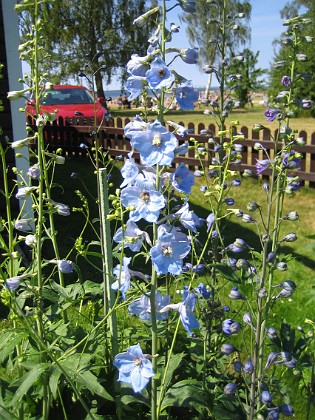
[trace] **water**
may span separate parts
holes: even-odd
[[[108,90],[104,89],[104,93],[105,91],[106,98],[113,97],[111,98],[116,98],[121,95],[123,98],[126,94],[126,96],[129,96],[129,92],[122,90]],[[197,88],[202,94],[205,90],[205,87],[201,87]],[[210,91],[214,91],[218,90],[218,87],[212,87],[211,86]]]

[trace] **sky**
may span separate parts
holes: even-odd
[[[257,68],[269,68],[273,55],[273,48],[272,44],[273,40],[279,36],[284,29],[280,15],[280,11],[289,0],[251,0],[252,10],[250,23],[251,27],[251,41],[249,48],[255,53],[260,50]],[[190,65],[183,63],[181,59],[178,59],[173,66],[173,69],[188,79],[192,80],[194,87],[205,87],[206,85],[208,76],[200,71],[197,65]],[[176,23],[181,26],[180,32],[174,35],[172,45],[181,48],[189,48],[190,46],[185,34],[185,30],[178,17],[178,13],[183,11],[177,6],[167,21]],[[114,80],[111,84],[106,86],[104,90],[121,89],[118,81]]]

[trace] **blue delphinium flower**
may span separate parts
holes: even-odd
[[[177,145],[177,140],[174,134],[170,133],[158,120],[148,125],[146,131],[136,131],[131,134],[131,142],[134,148],[140,152],[141,160],[145,165],[152,166],[156,164],[165,165],[171,165],[174,158],[174,151]],[[128,137],[130,137],[128,131]]]
[[[146,129],[148,125],[139,115],[136,115],[134,119],[127,124],[126,125],[124,128],[124,135],[130,139],[132,139],[132,135],[135,133],[140,132],[146,130]]]
[[[191,190],[191,188],[194,184],[194,174],[186,167],[184,163],[180,163],[180,164],[176,169],[170,176],[170,178],[172,185],[177,191],[182,192],[186,194],[190,194]]]
[[[144,180],[141,182],[139,182],[132,186],[128,186],[121,191],[121,202],[124,207],[132,207],[135,209],[130,211],[130,220],[137,221],[143,218],[145,220],[149,222],[156,222],[159,216],[161,210],[165,205],[165,201],[164,197],[161,192],[155,190],[153,185],[148,181]]]
[[[156,244],[151,248],[150,252],[153,264],[158,275],[161,275],[169,273],[176,275],[178,275],[182,272],[183,260],[190,251],[191,246],[186,234],[178,231],[170,225],[164,224],[158,227],[158,239]]]
[[[119,374],[118,381],[131,385],[135,393],[141,392],[147,385],[150,379],[154,374],[151,361],[147,359],[143,353],[139,344],[128,347],[127,352],[117,354],[113,361],[113,365],[118,368]]]
[[[163,87],[169,87],[175,79],[174,74],[170,71],[165,63],[160,56],[157,56],[152,62],[150,66],[151,68],[146,73],[146,79],[150,88],[153,89],[160,89]]]
[[[140,298],[136,299],[128,306],[128,310],[131,315],[137,315],[141,320],[146,321],[151,321],[151,303],[149,295],[142,295]],[[158,321],[162,321],[166,320],[168,316],[168,312],[161,312],[161,309],[170,304],[170,296],[167,295],[163,297],[160,291],[156,291],[155,296],[156,318]]]
[[[195,233],[197,233],[197,227],[199,227],[202,223],[202,221],[194,212],[189,210],[189,203],[187,202],[173,215],[174,219],[178,219],[181,224],[187,229]]]
[[[133,75],[128,77],[125,84],[125,88],[130,94],[128,98],[128,101],[132,101],[141,95],[142,89],[144,88],[146,80],[144,77],[137,76],[133,76]]]
[[[266,364],[264,368],[264,370],[267,370],[271,365],[277,361],[279,354],[280,353],[275,352],[271,352],[268,356]]]
[[[266,116],[266,120],[269,122],[273,122],[281,112],[281,110],[279,109],[267,109],[264,114]]]
[[[128,266],[131,260],[131,258],[124,257],[123,259],[123,263],[122,265],[118,264],[113,270],[113,273],[117,279],[118,280],[113,283],[112,282],[111,288],[114,290],[118,290],[121,292],[123,299],[126,299],[126,293],[130,286],[131,275]]]
[[[162,312],[168,311],[169,309],[178,310],[182,324],[186,331],[192,336],[193,330],[199,328],[199,323],[195,317],[193,312],[197,301],[197,296],[193,293],[189,293],[187,289],[187,293],[183,293],[183,301],[179,303],[175,304],[170,304],[164,307],[161,311]]]
[[[139,173],[139,167],[131,157],[131,153],[127,155],[129,159],[125,161],[124,165],[123,166],[120,171],[124,179],[124,180],[120,186],[120,188],[124,188],[126,186],[130,184],[135,180]]]
[[[148,60],[149,57],[141,57],[137,54],[133,54],[132,53],[131,58],[127,64],[127,72],[132,75],[135,76],[145,77],[146,76],[146,72],[149,70],[150,66]]]
[[[258,175],[265,171],[269,166],[272,163],[271,160],[267,159],[261,160],[256,159],[256,171]]]
[[[202,283],[201,283],[194,289],[196,293],[201,295],[204,299],[206,299],[210,298],[211,294],[211,291],[207,290],[206,286]]]
[[[179,85],[176,89],[175,94],[176,100],[178,104],[181,109],[186,111],[195,109],[194,108],[194,104],[197,100],[198,102],[199,95],[199,91],[191,86],[190,82],[186,82]]]
[[[137,225],[134,221],[129,219],[126,224],[125,229],[119,228],[113,236],[113,240],[118,243],[124,243],[124,248],[128,247],[132,252],[137,252],[141,249],[143,240],[150,244],[150,239],[148,233],[139,229]]]
[[[285,87],[289,87],[292,83],[291,77],[289,76],[283,76],[281,82]]]
[[[8,289],[12,291],[17,290],[20,285],[20,283],[23,278],[23,276],[15,276],[13,277],[8,278],[5,280],[5,284]]]

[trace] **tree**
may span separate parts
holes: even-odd
[[[71,79],[79,81],[79,75],[85,75],[90,82],[94,78],[97,95],[104,97],[103,77],[108,84],[113,75],[119,71],[133,52],[145,55],[150,28],[150,21],[141,28],[134,27],[132,21],[147,10],[145,0],[55,0],[50,2],[43,2],[41,6],[41,14],[45,27],[42,40],[44,52],[41,62],[41,72],[47,72],[50,79],[55,83],[65,82]],[[21,27],[22,35],[30,31],[32,19],[29,11],[24,11],[21,17]]]
[[[315,36],[315,3],[311,0],[296,0],[287,3],[281,12],[281,17],[285,19],[291,19],[298,15],[301,11],[306,13],[303,15],[311,20],[307,23],[299,24],[301,42],[296,50],[293,54],[303,54],[307,57],[307,61],[297,61],[296,66],[296,73],[302,75],[295,82],[296,91],[301,99],[310,99],[315,105],[315,81],[314,77],[315,71],[315,52],[314,48]],[[270,77],[268,89],[268,93],[270,98],[276,97],[279,92],[279,85],[283,76],[286,75],[287,70],[286,63],[290,61],[292,52],[290,47],[291,39],[290,34],[284,32],[280,38],[274,41],[275,53],[273,61],[273,65],[270,71]],[[314,105],[310,113],[315,116]]]
[[[186,32],[191,45],[198,46],[199,50],[199,66],[202,68],[207,65],[213,66],[215,64],[219,65],[222,57],[222,52],[219,48],[225,48],[223,54],[225,59],[235,51],[235,49],[241,45],[245,45],[250,37],[250,29],[247,24],[250,17],[251,7],[249,1],[224,0],[224,5],[217,1],[197,0],[197,11],[193,14],[181,14],[181,20],[187,24]],[[243,12],[246,20],[245,25],[241,22]],[[223,21],[226,23],[225,28],[219,28]],[[225,11],[229,11],[226,16],[222,16]],[[223,29],[225,39],[222,39],[222,29]],[[211,74],[209,78],[211,82]]]
[[[234,95],[240,103],[240,107],[243,108],[249,103],[251,103],[250,93],[259,91],[263,90],[264,86],[263,81],[259,79],[266,71],[266,70],[260,68],[256,68],[258,61],[259,52],[254,53],[246,47],[239,57],[243,57],[243,61],[237,60],[232,60],[229,69],[229,75],[231,80],[229,83],[230,88],[234,91]]]

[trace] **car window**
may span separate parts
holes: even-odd
[[[93,104],[93,99],[88,92],[84,89],[77,89],[55,89],[44,93],[41,101],[42,105],[57,105],[78,104]]]

